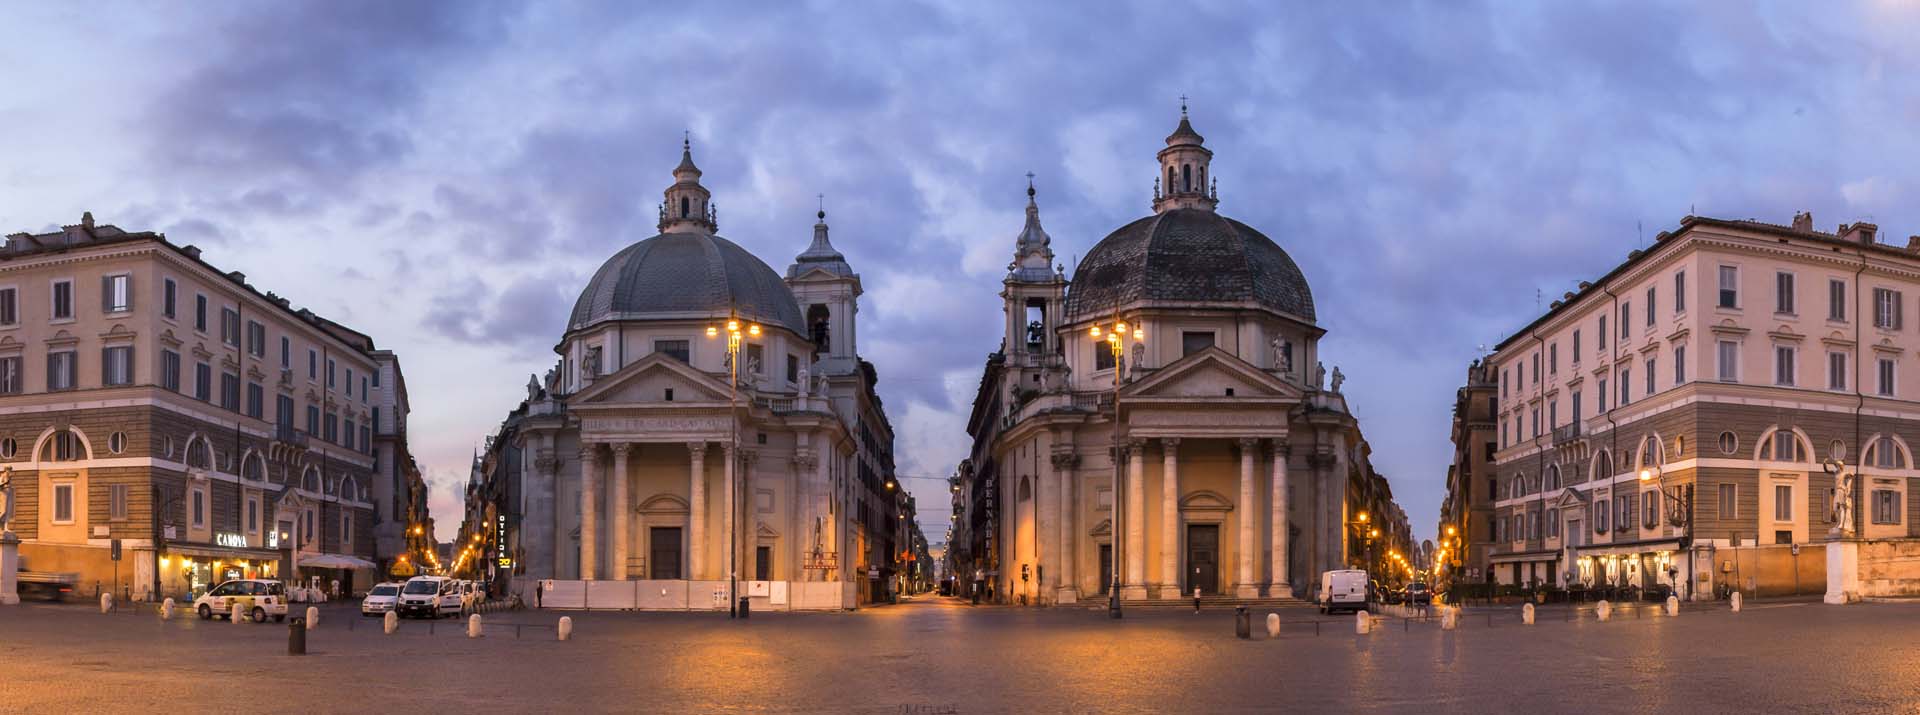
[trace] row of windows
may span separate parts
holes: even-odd
[[[306,434],[321,436],[325,441],[366,453],[372,450],[372,420],[358,426],[351,415],[345,417],[343,430],[341,415],[329,409],[323,417],[318,405],[307,405],[306,414]],[[242,402],[242,380],[237,373],[223,371],[220,376],[218,406],[257,419],[264,419],[264,387],[260,382],[247,381],[244,386],[244,406]],[[162,350],[160,386],[171,391],[182,393],[180,355],[170,350]],[[212,366],[205,362],[195,362],[192,397],[212,404],[214,386]],[[293,430],[295,422],[295,407],[293,397],[284,394],[276,396],[275,424],[285,431]]]

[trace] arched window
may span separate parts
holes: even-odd
[[[1615,475],[1610,452],[1601,449],[1593,458],[1593,479],[1608,479]]]
[[[211,448],[207,441],[202,438],[193,438],[186,449],[185,458],[188,468],[211,470],[213,466],[213,456]]]
[[[690,202],[688,197],[682,196],[680,200],[680,214],[682,218],[686,218],[690,217]]]
[[[1891,438],[1884,436],[1877,436],[1868,442],[1868,446],[1863,456],[1862,464],[1871,467],[1889,469],[1903,469],[1907,467],[1906,457],[1902,449]]]
[[[1776,428],[1762,437],[1759,449],[1758,459],[1762,460],[1788,462],[1800,462],[1811,458],[1810,446],[1804,443],[1792,429]]]
[[[1560,468],[1556,465],[1549,465],[1547,472],[1545,489],[1549,491],[1557,491],[1561,486],[1561,477]]]
[[[830,311],[828,307],[822,304],[813,304],[808,308],[807,322],[809,327],[810,337],[818,352],[830,352]]]
[[[301,488],[307,491],[317,493],[321,491],[320,476],[319,472],[316,468],[308,467],[303,474],[301,484]]]
[[[1182,165],[1181,169],[1182,183],[1182,192],[1192,192],[1192,176],[1191,165]]]
[[[1177,184],[1176,172],[1173,166],[1169,165],[1167,169],[1167,176],[1166,187],[1169,194],[1176,190]]]
[[[1643,469],[1657,466],[1664,463],[1664,448],[1658,435],[1650,434],[1643,437],[1637,457],[1639,468]]]
[[[40,461],[57,462],[77,461],[86,457],[86,450],[79,436],[70,430],[61,429],[53,433],[42,449]]]
[[[1510,483],[1509,498],[1518,498],[1525,495],[1526,476],[1523,474],[1518,474]]]
[[[345,498],[358,498],[359,494],[356,483],[351,477],[343,477],[340,482],[339,495]]]
[[[252,453],[242,460],[241,476],[245,479],[257,481],[263,481],[265,477],[265,463],[263,457],[257,453]]]

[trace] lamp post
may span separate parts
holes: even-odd
[[[728,534],[729,543],[727,548],[728,598],[730,618],[738,617],[736,552],[738,544],[737,532],[740,521],[736,504],[739,490],[733,482],[739,475],[733,473],[737,468],[739,442],[737,405],[738,389],[739,353],[744,337],[760,337],[761,327],[756,323],[743,323],[736,314],[730,314],[724,325],[709,325],[706,330],[708,339],[716,339],[724,331],[729,375],[729,448],[727,452],[729,481],[728,488],[731,498],[728,503],[730,530]]]
[[[1692,540],[1691,530],[1692,518],[1692,485],[1681,485],[1669,489],[1665,483],[1664,468],[1657,463],[1640,469],[1638,477],[1643,484],[1656,482],[1660,493],[1668,509],[1668,523],[1681,528],[1682,532],[1677,541],[1686,569],[1685,594],[1677,583],[1674,594],[1684,599],[1690,596],[1694,576],[1693,571],[1694,566],[1691,552]]]
[[[1139,343],[1144,340],[1144,330],[1137,323],[1131,326],[1123,320],[1116,319],[1106,330],[1097,322],[1090,327],[1090,335],[1096,344],[1104,340],[1112,354],[1114,416],[1112,430],[1115,460],[1112,478],[1113,509],[1111,522],[1113,547],[1110,552],[1109,616],[1116,619],[1123,617],[1120,599],[1122,493],[1120,488],[1121,466],[1118,460],[1121,428],[1121,397],[1120,392],[1123,376],[1122,362],[1128,342]]]

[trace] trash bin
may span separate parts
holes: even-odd
[[[305,618],[299,617],[289,618],[288,655],[304,655],[306,651],[306,637]]]
[[[750,613],[750,597],[743,596],[738,599],[738,617],[744,619],[749,617]]]
[[[1246,606],[1236,606],[1235,627],[1236,637],[1240,639],[1250,639],[1251,632],[1250,621],[1250,615]]]

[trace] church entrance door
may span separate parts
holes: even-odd
[[[1196,588],[1206,594],[1215,595],[1219,594],[1218,579],[1219,525],[1187,525],[1187,549],[1186,558],[1189,579],[1185,589],[1185,593],[1192,593]]]

